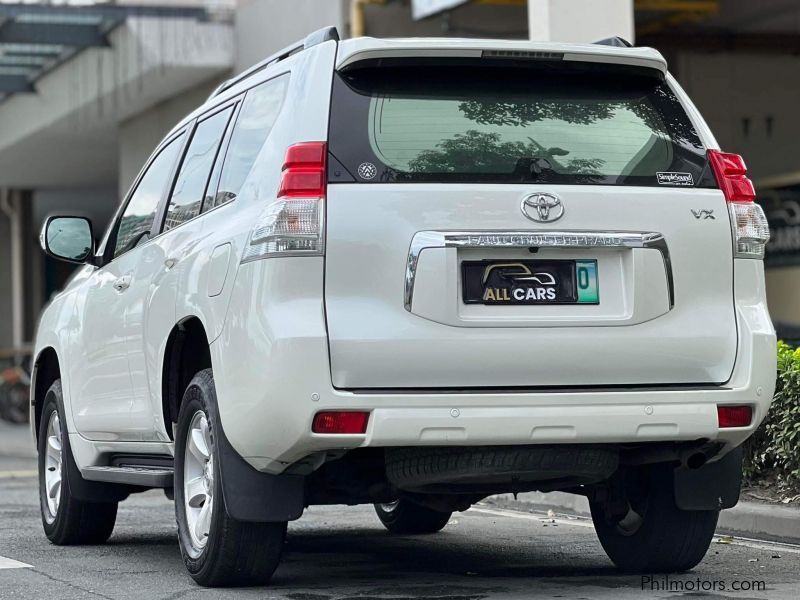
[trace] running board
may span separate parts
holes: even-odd
[[[112,466],[94,466],[81,469],[81,474],[84,480],[132,485],[153,488],[173,488],[174,469],[166,466],[135,466],[129,465],[116,467]]]

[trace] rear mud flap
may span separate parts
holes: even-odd
[[[739,447],[730,452],[722,459],[713,463],[707,464],[697,469],[692,469],[682,466],[674,470],[674,489],[676,505],[682,510],[712,510],[732,508],[738,503],[742,479],[743,448]]]
[[[252,522],[284,522],[298,519],[303,513],[305,505],[305,477],[298,475],[260,473],[243,459],[230,443],[225,433],[214,396],[208,407],[213,413],[213,420],[217,427],[217,438],[224,505],[229,516],[237,521]]]

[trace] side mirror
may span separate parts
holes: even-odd
[[[40,243],[46,254],[60,260],[76,263],[83,263],[90,262],[94,254],[94,241],[92,225],[89,219],[82,217],[50,217],[46,222],[40,236]]]

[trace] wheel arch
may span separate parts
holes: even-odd
[[[304,510],[304,477],[300,475],[274,475],[257,471],[241,457],[229,442],[219,415],[215,386],[208,409],[216,425],[215,440],[219,447],[219,473],[223,488],[223,498],[227,512],[236,520],[250,522],[278,522],[298,519]],[[168,338],[163,362],[162,395],[162,411],[167,432],[174,441],[173,425],[177,421],[184,393],[196,374],[211,367],[211,349],[206,327],[199,317],[193,316],[182,320],[174,327]]]
[[[183,319],[174,326],[167,339],[164,356],[162,378],[162,416],[165,429],[171,440],[174,436],[172,426],[177,421],[183,394],[194,375],[203,369],[212,367],[209,340],[206,327],[198,316],[190,316]]]
[[[55,381],[61,378],[61,366],[58,355],[54,347],[48,345],[38,353],[33,364],[31,388],[31,404],[32,416],[31,423],[34,438],[37,442],[42,410],[46,393]]]

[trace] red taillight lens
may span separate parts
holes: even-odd
[[[748,405],[741,405],[737,406],[717,406],[718,418],[718,424],[719,428],[745,427],[750,425],[752,421],[752,407]]]
[[[325,193],[324,174],[317,170],[295,169],[286,169],[282,174],[279,197],[323,197]]]
[[[326,144],[322,142],[303,142],[291,146],[287,149],[283,166],[278,197],[305,197],[324,198],[326,193]]]
[[[324,166],[326,145],[324,142],[305,142],[292,145],[286,151],[283,169],[299,167],[319,167]]]
[[[756,195],[752,181],[746,176],[747,170],[743,159],[740,155],[713,150],[709,150],[707,154],[714,174],[718,184],[728,202],[753,202]]]
[[[312,432],[323,434],[365,434],[370,413],[361,411],[324,411],[316,414],[313,421],[312,428]]]

